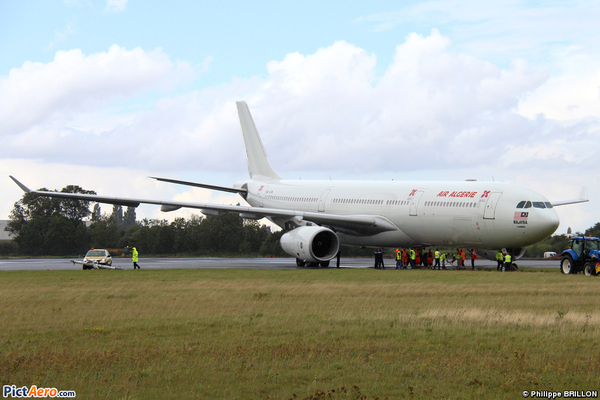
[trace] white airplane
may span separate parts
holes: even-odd
[[[336,256],[341,245],[374,247],[409,248],[437,246],[447,246],[477,249],[479,255],[493,260],[497,250],[504,249],[516,258],[522,257],[526,246],[539,242],[552,234],[559,225],[559,219],[553,207],[588,201],[584,192],[579,199],[551,202],[539,193],[525,187],[510,183],[469,180],[463,181],[329,181],[284,180],[272,168],[247,105],[240,101],[237,105],[245,146],[250,179],[235,183],[232,188],[154,177],[161,181],[234,193],[238,193],[251,206],[152,200],[30,190],[16,179],[10,176],[23,191],[44,196],[74,199],[136,207],[140,204],[161,205],[161,210],[166,212],[184,208],[199,209],[203,214],[218,216],[234,212],[247,219],[267,218],[288,232],[281,237],[280,243],[284,251],[297,259],[297,264],[318,263],[324,267]]]

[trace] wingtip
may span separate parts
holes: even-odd
[[[580,193],[579,197],[582,201],[583,200],[589,201],[588,193],[588,189],[587,186],[583,186]]]
[[[24,191],[24,192],[29,193],[32,191],[23,184],[11,175],[8,176]]]

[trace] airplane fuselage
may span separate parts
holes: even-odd
[[[341,244],[364,246],[406,247],[421,246],[457,246],[488,249],[499,249],[505,247],[519,248],[539,242],[553,233],[559,225],[559,218],[547,199],[533,190],[517,185],[503,182],[451,181],[396,182],[342,181],[270,181],[250,180],[245,182],[248,189],[247,200],[251,206],[278,209],[292,209],[301,211],[345,215],[371,215],[385,218],[396,226],[397,230],[368,235],[362,235],[342,230],[337,232]],[[275,217],[271,219],[277,224],[284,227]]]

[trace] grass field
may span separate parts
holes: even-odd
[[[315,270],[213,270],[41,271],[0,272],[0,384],[76,390],[78,399],[300,399],[449,398],[521,398],[522,390],[600,390],[600,277],[565,276],[557,272],[434,271],[426,270],[329,269]]]

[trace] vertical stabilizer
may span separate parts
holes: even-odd
[[[253,120],[246,102],[242,101],[236,102],[246,150],[248,167],[250,178],[261,176],[279,181],[281,178],[273,169],[269,161],[265,150]]]

